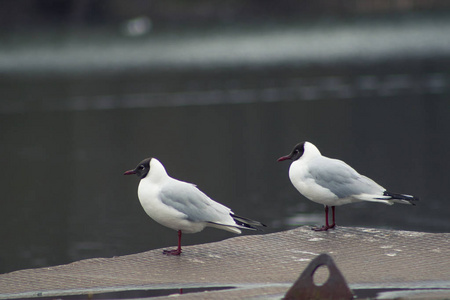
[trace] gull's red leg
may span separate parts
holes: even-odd
[[[317,231],[326,231],[331,228],[334,228],[335,226],[335,206],[332,206],[333,219],[333,223],[331,226],[329,225],[328,216],[328,207],[329,206],[325,205],[325,221],[326,221],[324,226],[320,227],[313,227],[312,230]]]
[[[335,228],[336,225],[335,220],[335,206],[332,206],[332,218],[333,222],[331,226],[328,228]]]
[[[178,230],[178,248],[175,250],[163,250],[163,254],[168,255],[180,255],[182,253],[181,246],[181,241],[182,231],[180,230]]]

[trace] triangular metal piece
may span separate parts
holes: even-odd
[[[345,279],[331,258],[328,254],[322,254],[313,259],[310,263],[290,289],[289,289],[284,298],[285,299],[299,300],[304,299],[321,299],[338,300],[342,299],[349,300],[353,298],[353,295],[346,282]],[[320,286],[314,285],[313,275],[318,268],[324,265],[328,266],[329,276],[326,282]]]

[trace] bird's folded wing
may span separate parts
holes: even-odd
[[[187,220],[195,222],[222,222],[229,223],[232,219],[229,214],[230,214],[231,210],[221,204],[214,201],[192,184],[180,181],[175,181],[168,185],[163,186],[160,192],[160,200],[166,205],[172,207],[177,210],[186,215]]]
[[[325,158],[324,156],[319,159],[312,161],[309,167],[309,176],[319,185],[329,190],[340,198],[350,197],[362,194],[371,194],[375,195],[382,194],[385,189],[371,179],[358,173],[351,167],[341,160]]]

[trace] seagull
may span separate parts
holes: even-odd
[[[310,200],[325,205],[325,226],[311,229],[318,231],[325,231],[336,226],[335,219],[335,206],[362,201],[376,202],[391,205],[395,203],[408,204],[415,205],[414,201],[418,201],[420,199],[410,195],[394,193],[388,191],[371,179],[359,173],[343,161],[322,156],[320,152],[316,146],[309,142],[303,142],[296,145],[290,154],[279,158],[278,161],[292,160],[289,171],[289,178],[296,189],[304,196]],[[332,209],[332,219],[333,223],[329,226],[328,217],[328,212],[330,205]]]
[[[196,233],[201,231],[208,226],[240,234],[242,229],[256,230],[261,226],[267,226],[257,221],[235,215],[229,208],[219,203],[214,201],[196,187],[196,185],[178,180],[173,178],[168,175],[162,163],[155,158],[148,158],[141,161],[136,168],[125,172],[124,175],[130,175],[135,174],[141,179],[138,188],[138,197],[143,208],[150,217],[157,222],[178,232],[178,248],[174,250],[164,250],[163,254],[170,255],[179,255],[182,253],[181,244],[181,239],[182,233]]]

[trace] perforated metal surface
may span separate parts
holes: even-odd
[[[10,298],[72,294],[110,290],[145,288],[172,288],[214,286],[240,286],[246,288],[182,295],[183,299],[204,297],[208,298],[217,293],[222,298],[247,298],[284,294],[311,260],[321,253],[329,253],[349,284],[377,284],[381,286],[412,285],[429,282],[446,285],[450,282],[450,233],[428,233],[342,227],[326,232],[315,232],[306,227],[301,227],[293,230],[277,233],[235,237],[220,242],[184,247],[180,257],[162,255],[161,249],[121,257],[88,259],[70,264],[46,268],[23,270],[0,275],[0,298]],[[438,293],[438,298],[446,294]],[[446,295],[450,297],[450,289]]]

